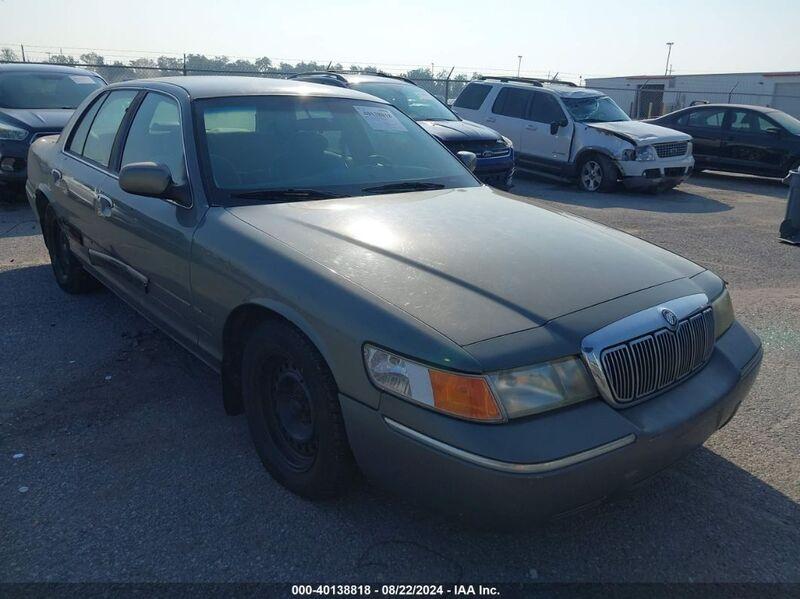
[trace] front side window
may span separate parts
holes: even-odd
[[[531,104],[529,111],[528,119],[536,122],[548,124],[566,121],[565,116],[557,100],[552,96],[546,93],[536,92],[534,95],[534,99]]]
[[[608,96],[593,96],[589,97],[563,97],[562,100],[567,109],[570,113],[575,121],[585,123],[614,122],[626,121],[630,120],[627,114]]]
[[[453,155],[404,114],[392,106],[366,100],[301,96],[260,96],[206,99],[194,101],[193,107],[204,176],[211,183],[213,194],[218,203],[234,204],[246,201],[297,201],[325,196],[356,196],[390,192],[477,186],[477,181]]]
[[[467,109],[478,110],[481,106],[493,87],[489,85],[474,83],[469,83],[466,87],[459,95],[455,101],[453,106]]]
[[[718,109],[701,109],[682,115],[678,120],[678,124],[696,127],[713,128],[721,128],[723,124],[725,115],[725,108]]]
[[[365,82],[352,84],[351,88],[380,98],[388,102],[402,111],[414,120],[447,121],[459,120],[453,113],[436,98],[424,89],[408,83],[390,82]]]
[[[492,107],[492,112],[496,114],[516,118],[525,118],[530,100],[533,94],[531,90],[511,87],[504,87],[499,93]]]
[[[743,133],[749,133],[762,134],[779,128],[774,123],[765,118],[760,114],[753,111],[745,110],[733,110],[731,116],[730,127],[732,131]]]
[[[108,94],[101,94],[83,114],[79,123],[73,133],[68,146],[68,150],[78,155],[82,155],[89,130],[96,115]]]
[[[138,109],[130,127],[123,152],[121,166],[139,162],[153,162],[165,165],[169,168],[174,182],[179,185],[186,182],[185,166],[179,106],[175,100],[157,93],[148,93]]]
[[[800,135],[800,120],[783,112],[777,111],[769,112],[769,116],[788,131],[795,135]]]
[[[104,86],[104,82],[98,77],[86,74],[73,74],[57,72],[24,72],[14,71],[0,74],[0,107],[14,109],[74,109],[91,93]]]
[[[87,136],[82,154],[86,158],[104,166],[108,166],[112,149],[117,132],[129,106],[138,92],[131,90],[112,91],[103,103],[94,119]]]

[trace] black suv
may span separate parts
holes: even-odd
[[[437,98],[408,79],[384,74],[323,71],[293,75],[291,79],[354,89],[380,98],[387,101],[408,115],[455,154],[460,151],[471,151],[478,157],[474,173],[482,182],[506,189],[511,186],[514,170],[514,155],[512,142],[496,131],[480,124],[463,120]]]
[[[676,111],[648,122],[685,132],[693,137],[695,165],[695,170],[707,169],[783,178],[790,170],[800,167],[800,120],[776,109],[759,106],[724,104],[705,104]]]
[[[0,64],[0,183],[19,188],[26,180],[26,164],[28,149],[32,142],[41,136],[60,133],[78,105],[92,92],[105,85],[105,81],[93,72],[67,66],[30,64]]]

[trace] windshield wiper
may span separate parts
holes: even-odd
[[[232,197],[244,199],[253,199],[280,202],[336,198],[341,197],[340,195],[320,190],[307,188],[278,188],[276,189],[266,189],[232,193]]]
[[[408,181],[410,182],[393,183],[379,186],[364,188],[361,192],[368,193],[399,193],[409,191],[422,191],[443,189],[446,185],[439,183],[435,183],[416,181]]]

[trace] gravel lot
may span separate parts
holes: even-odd
[[[632,194],[586,195],[564,184],[521,178],[514,192],[545,204],[620,228],[707,265],[729,281],[739,317],[763,338],[766,356],[759,380],[732,423],[691,456],[626,496],[587,512],[518,534],[475,531],[411,505],[363,481],[347,498],[315,505],[297,498],[274,483],[262,468],[250,442],[244,417],[225,417],[216,376],[108,292],[76,297],[61,293],[54,281],[37,226],[26,204],[0,204],[0,430],[0,581],[474,581],[800,581],[800,368],[800,248],[777,243],[777,227],[784,214],[786,189],[776,182],[706,173],[670,193],[657,196]]]

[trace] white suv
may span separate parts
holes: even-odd
[[[493,78],[485,77],[469,83],[454,102],[453,109],[461,117],[490,126],[512,141],[515,148],[517,168],[576,179],[581,188],[590,192],[611,190],[620,181],[627,187],[663,190],[673,188],[689,176],[694,165],[691,136],[681,132],[644,122],[632,121],[612,99],[600,92],[569,83],[523,78]]]

